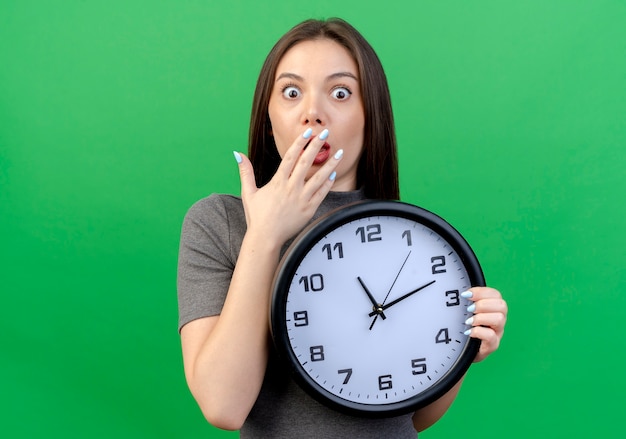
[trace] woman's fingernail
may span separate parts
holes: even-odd
[[[312,134],[312,130],[313,129],[309,128],[303,133],[303,138],[306,139],[310,138]]]
[[[334,156],[334,159],[339,160],[341,157],[342,159],[343,153],[343,149],[339,149],[341,150],[338,150]]]
[[[469,336],[471,334],[472,330],[471,328],[467,330],[464,333],[464,335]]]
[[[241,164],[243,160],[241,154],[236,151],[233,151],[234,157],[238,164]]]
[[[334,171],[330,174],[329,179],[330,181],[334,181],[336,179],[336,175],[337,175],[335,171]]]
[[[474,321],[474,317],[472,317],[468,318],[465,322],[465,325],[472,325]]]
[[[475,304],[471,304],[467,309],[468,312],[474,312],[476,310],[476,306]]]
[[[324,129],[320,134],[319,136],[318,136],[320,140],[325,140],[328,136],[329,132],[328,129]]]
[[[464,298],[471,298],[473,295],[472,291],[467,290],[459,295]]]

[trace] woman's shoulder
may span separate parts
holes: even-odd
[[[246,227],[245,213],[241,198],[232,195],[224,194],[212,194],[195,202],[188,210],[184,218],[183,225],[183,233],[187,235],[200,233],[202,234],[230,236],[232,234],[244,234]]]
[[[187,213],[187,217],[195,218],[197,217],[204,218],[218,216],[227,217],[243,213],[243,206],[241,198],[230,194],[224,194],[214,193],[199,200],[192,204]]]

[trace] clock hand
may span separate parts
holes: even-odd
[[[432,281],[424,285],[423,285],[416,289],[411,291],[408,293],[400,297],[389,303],[382,306],[383,311],[403,300],[418,292],[427,287],[435,283],[437,281],[433,280]],[[370,317],[375,315],[379,312],[375,311],[369,314]]]
[[[373,296],[369,290],[360,277],[357,277],[357,279],[365,291],[367,295],[373,306],[373,312],[381,316],[383,320],[387,318],[386,317],[383,311],[382,305],[376,302],[375,298]]]
[[[389,296],[399,276],[403,269],[411,254],[411,251],[409,251],[392,284],[388,291],[383,303],[384,304]],[[384,316],[382,312],[385,308],[380,308],[376,304],[374,311],[368,315],[371,316],[375,316],[369,328],[370,331],[373,327],[379,315]]]
[[[383,302],[384,303],[385,303],[395,284],[407,261],[410,256],[411,252],[410,250],[409,252],[398,272]]]

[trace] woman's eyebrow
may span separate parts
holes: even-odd
[[[304,78],[299,75],[292,73],[284,72],[286,73],[282,73],[276,78],[276,82],[280,80],[281,79],[286,78],[293,79],[299,81],[304,81]]]
[[[358,78],[353,73],[349,72],[345,71],[347,72],[339,72],[332,74],[328,76],[327,80],[331,80],[336,79],[347,77],[351,78],[358,82]]]
[[[348,77],[358,81],[358,78],[352,73],[347,71],[345,72],[340,72],[334,73],[328,76],[326,80],[331,80]],[[298,81],[304,81],[303,77],[297,74],[288,72],[280,73],[276,79],[276,82],[282,79],[289,78]]]

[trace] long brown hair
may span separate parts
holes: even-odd
[[[378,56],[370,45],[356,29],[342,19],[332,18],[327,20],[307,20],[295,26],[282,37],[271,50],[263,65],[258,79],[253,101],[249,137],[248,153],[254,168],[257,183],[260,187],[270,181],[281,161],[271,131],[268,108],[278,64],[287,51],[295,45],[304,41],[325,38],[332,40],[345,47],[354,59],[359,69],[360,88],[365,115],[363,151],[357,168],[357,188],[364,188],[365,196],[374,199],[399,199],[399,191],[397,149],[391,101],[386,77]]]

